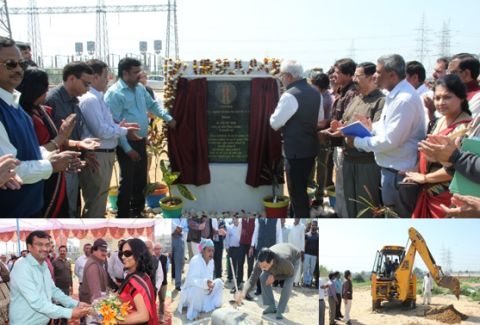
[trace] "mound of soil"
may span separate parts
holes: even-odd
[[[448,324],[460,324],[462,320],[465,320],[469,317],[465,315],[456,310],[453,305],[447,305],[449,306],[444,306],[431,309],[425,312],[425,318],[442,322]]]

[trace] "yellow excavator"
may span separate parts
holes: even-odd
[[[372,285],[371,289],[372,301],[372,310],[379,308],[383,300],[392,301],[400,301],[403,306],[407,306],[416,307],[416,287],[417,281],[416,274],[412,274],[413,267],[416,253],[418,252],[425,263],[430,273],[433,280],[439,286],[452,290],[458,300],[460,293],[460,284],[458,278],[451,276],[445,276],[441,267],[437,265],[427,246],[425,241],[421,234],[413,228],[409,228],[409,236],[410,246],[407,251],[403,246],[385,246],[377,253],[372,273]],[[398,258],[399,263],[397,268],[391,269],[388,264]]]

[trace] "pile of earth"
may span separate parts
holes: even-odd
[[[449,306],[444,306],[431,309],[425,312],[425,318],[442,322],[448,324],[460,324],[462,320],[465,320],[469,317],[459,312],[459,311],[455,309],[453,305],[447,305]]]

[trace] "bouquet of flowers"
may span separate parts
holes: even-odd
[[[97,299],[92,302],[93,309],[92,313],[94,320],[99,322],[104,325],[116,325],[118,320],[124,320],[124,317],[128,316],[129,312],[132,308],[128,302],[122,302],[118,296],[112,293],[109,293],[105,296]]]

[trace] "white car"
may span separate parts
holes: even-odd
[[[147,86],[151,87],[154,90],[162,90],[163,92],[164,86],[164,76],[158,75],[148,75],[147,78]]]

